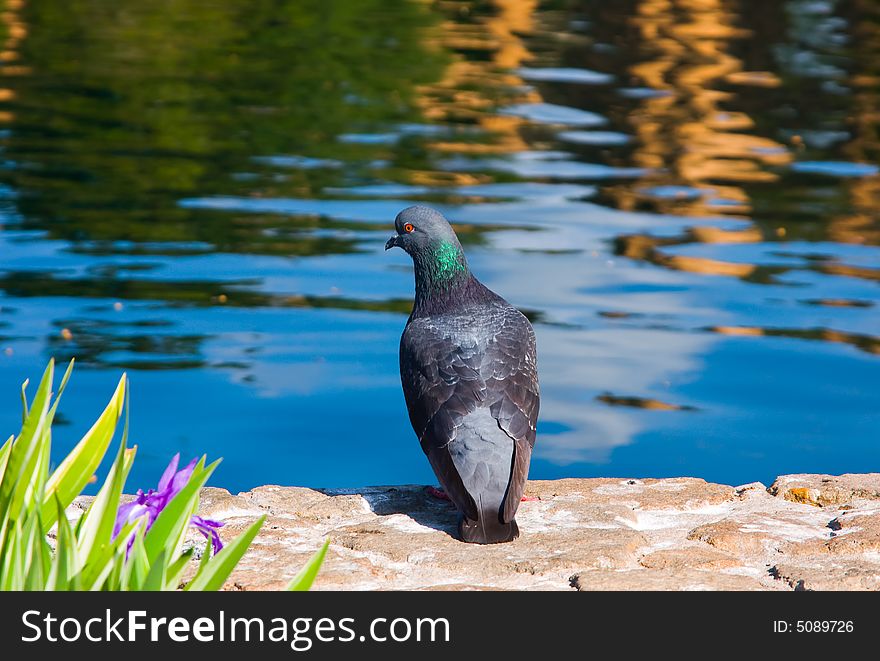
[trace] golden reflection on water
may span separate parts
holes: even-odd
[[[854,46],[864,56],[858,59],[858,67],[852,74],[848,83],[853,92],[852,114],[849,118],[849,128],[853,137],[843,148],[843,153],[853,162],[876,163],[880,150],[880,136],[877,128],[880,123],[880,6],[871,0],[854,2],[860,19],[853,30]],[[855,213],[832,217],[829,221],[829,238],[837,242],[855,244],[880,245],[880,176],[855,178],[845,184]],[[872,279],[878,279],[876,272]]]
[[[752,203],[741,184],[776,181],[777,175],[766,167],[785,165],[791,160],[791,153],[776,141],[749,133],[755,123],[746,113],[736,110],[736,93],[717,89],[723,82],[743,86],[773,87],[780,83],[772,72],[743,71],[743,62],[729,53],[731,42],[751,36],[749,31],[737,26],[737,15],[729,10],[731,3],[718,0],[643,0],[631,20],[651,57],[630,67],[630,74],[657,93],[646,100],[628,117],[638,144],[633,157],[635,165],[651,169],[652,173],[634,185],[619,185],[610,192],[619,209],[635,209],[649,201],[658,212],[688,215],[749,215]],[[644,190],[669,185],[689,187],[697,192],[686,196],[646,200]],[[725,201],[723,206],[711,205],[717,199]]]
[[[868,353],[880,355],[880,337],[854,333],[850,333],[823,328],[794,329],[790,328],[766,328],[751,326],[716,326],[706,329],[712,332],[733,336],[758,336],[783,337],[807,340],[815,340],[847,344]]]
[[[24,0],[7,0],[4,9],[0,14],[0,21],[3,25],[2,30],[5,36],[0,53],[0,61],[4,62],[3,71],[3,76],[20,76],[30,73],[28,68],[14,64],[19,58],[18,48],[23,39],[27,36],[27,27],[19,16],[24,4]],[[7,102],[16,98],[15,90],[8,88],[0,88],[0,102]],[[14,113],[7,111],[0,111],[0,123],[12,123],[15,119]]]
[[[621,396],[606,392],[596,397],[596,400],[604,403],[610,406],[620,406],[652,410],[675,411],[692,411],[696,410],[694,407],[669,403],[656,399],[631,396]]]
[[[792,153],[778,141],[748,133],[756,124],[747,114],[736,110],[736,87],[776,88],[782,82],[774,72],[742,70],[742,61],[728,53],[732,41],[752,36],[737,25],[739,16],[729,9],[737,4],[715,0],[644,0],[631,20],[656,56],[632,66],[630,72],[647,86],[663,94],[648,98],[628,118],[638,139],[633,158],[636,165],[652,169],[652,174],[638,181],[615,186],[608,193],[620,209],[652,208],[662,213],[700,216],[727,215],[748,219],[754,209],[746,188],[750,185],[770,183],[778,179],[777,169],[792,162]],[[690,243],[738,243],[785,239],[786,227],[780,226],[768,237],[754,223],[736,232],[697,227],[675,240],[660,240],[646,234],[618,237],[619,254],[676,270],[752,279],[760,267],[754,264],[663,253],[660,246]],[[830,241],[854,244],[880,244],[880,176],[854,177],[843,183],[855,213],[828,217],[826,231]],[[850,123],[853,138],[842,151],[851,162],[873,163],[878,153],[878,76],[873,72],[857,72],[849,82],[855,91],[854,111]],[[823,273],[872,280],[880,279],[878,269],[828,262],[810,268]],[[877,22],[860,21],[861,48],[880,53]],[[645,192],[660,186],[685,186],[701,193],[646,200]],[[823,340],[857,343],[848,335],[830,331],[818,334]],[[880,14],[875,4],[862,10]],[[712,205],[713,199],[724,199],[724,206]],[[735,91],[718,90],[723,83]]]
[[[537,0],[491,0],[493,11],[484,15],[471,16],[471,2],[442,2],[443,8],[459,20],[445,20],[435,38],[439,46],[457,55],[440,82],[419,88],[420,96],[419,104],[425,117],[441,123],[453,121],[472,124],[491,136],[491,140],[437,140],[430,147],[436,151],[472,154],[499,154],[523,151],[531,148],[519,132],[525,121],[518,117],[495,114],[499,98],[518,103],[541,102],[540,95],[512,71],[521,66],[532,57],[520,35],[530,33],[534,28],[533,14],[538,4]],[[460,173],[460,184],[472,183],[475,175]]]
[[[756,39],[743,12],[753,6],[726,0],[640,0],[627,20],[639,38],[624,45],[635,54],[628,68],[630,83],[649,90],[625,117],[634,145],[626,165],[646,169],[646,175],[601,186],[604,201],[623,211],[646,210],[695,218],[724,216],[744,221],[741,227],[734,229],[695,224],[678,236],[660,238],[647,233],[619,235],[615,240],[617,254],[670,269],[768,283],[794,267],[753,263],[671,253],[663,248],[692,244],[752,244],[793,240],[789,217],[776,218],[771,225],[754,221],[755,202],[750,193],[757,187],[780,184],[781,174],[794,158],[792,148],[759,132],[757,122],[745,111],[742,96],[779,88],[784,82],[774,71],[748,69],[736,54],[743,41]],[[440,2],[448,17],[435,36],[437,46],[458,54],[439,83],[421,88],[420,104],[426,117],[434,121],[473,124],[492,139],[441,139],[430,144],[434,151],[471,155],[500,155],[548,148],[535,139],[528,120],[496,113],[499,105],[546,102],[537,86],[530,85],[515,73],[516,68],[543,63],[543,54],[529,51],[529,44],[552,33],[552,11],[542,11],[535,0],[492,0],[477,14],[471,2]],[[851,140],[842,151],[850,162],[874,163],[880,150],[878,134],[880,71],[880,23],[864,17],[880,15],[877,5],[858,1],[858,49],[878,53],[878,58],[861,58],[862,68],[853,71],[848,82],[855,96],[850,124]],[[853,177],[839,184],[848,194],[852,212],[825,217],[823,231],[829,241],[852,244],[880,244],[880,176]],[[880,339],[822,328],[801,330],[719,326],[708,329],[721,334],[787,336],[850,344],[870,353],[877,353]],[[814,272],[875,281],[880,279],[880,269],[826,260],[797,267]],[[425,185],[442,181],[466,185],[491,180],[491,174],[444,172],[412,172],[412,181]],[[793,149],[804,149],[804,140],[797,134],[790,140]],[[574,42],[576,35],[556,33],[556,38]]]

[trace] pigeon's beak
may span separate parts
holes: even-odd
[[[399,245],[398,240],[400,238],[399,235],[394,235],[386,242],[385,247],[386,251],[391,248]]]

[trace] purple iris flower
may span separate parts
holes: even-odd
[[[160,479],[157,489],[150,489],[146,492],[139,489],[134,500],[121,506],[118,510],[113,532],[114,540],[125,524],[132,522],[142,517],[146,517],[146,531],[150,528],[160,513],[188,482],[198,461],[194,458],[187,466],[177,471],[180,457],[179,453],[174,456]],[[190,524],[211,541],[214,554],[220,551],[223,547],[217,530],[225,524],[197,516],[192,516]],[[134,540],[133,535],[128,544],[129,551]]]
[[[219,536],[218,529],[224,525],[224,523],[214,520],[204,518],[194,515],[191,519],[190,524],[208,539],[211,541],[214,555],[222,549],[223,545]]]

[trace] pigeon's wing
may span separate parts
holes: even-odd
[[[502,430],[513,440],[515,445],[510,479],[502,513],[503,521],[508,522],[513,519],[524,491],[531,454],[535,441],[540,399],[537,373],[535,336],[530,323],[519,311],[511,307],[505,309],[499,331],[489,343],[485,352],[481,371],[489,394],[490,410]]]
[[[499,427],[514,441],[515,449],[503,514],[505,521],[511,520],[522,496],[532,448],[534,444],[539,401],[534,334],[527,319],[513,307],[493,307],[488,312],[497,318],[488,342],[459,343],[427,320],[418,320],[408,325],[401,340],[400,352],[401,378],[411,422],[435,472],[453,501],[468,518],[476,519],[477,508],[453,463],[447,446],[455,438],[465,416],[482,406],[488,406]]]
[[[444,489],[461,512],[470,519],[476,520],[478,516],[476,503],[465,487],[448,450],[448,444],[454,439],[464,417],[486,399],[485,385],[480,375],[480,353],[477,345],[463,347],[430,323],[419,321],[408,325],[401,339],[400,352],[401,380],[411,422],[423,449]]]

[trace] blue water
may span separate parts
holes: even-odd
[[[545,4],[341,2],[254,3],[248,8],[182,1],[170,21],[163,2],[106,2],[99,13],[83,2],[13,7],[2,24],[10,57],[0,64],[0,402],[0,429],[13,434],[21,423],[17,389],[25,378],[37,379],[49,357],[78,360],[54,436],[56,461],[91,426],[124,371],[131,379],[131,441],[140,448],[128,488],[151,486],[174,453],[225,458],[212,483],[235,491],[266,483],[339,487],[434,481],[406,417],[397,371],[397,347],[412,295],[411,267],[405,253],[382,250],[401,207],[431,203],[455,222],[476,275],[532,317],[538,340],[543,405],[531,477],[693,475],[734,485],[796,472],[880,471],[880,192],[877,90],[880,44],[868,29],[878,16],[840,3],[783,2],[762,22],[757,1],[673,9],[650,2]]]

